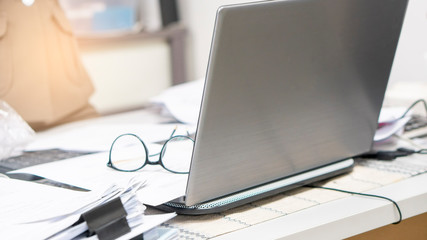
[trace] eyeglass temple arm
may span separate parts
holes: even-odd
[[[174,134],[176,131],[178,127],[179,126],[175,126],[175,127],[171,134],[169,138],[171,138],[175,135]]]
[[[175,126],[175,127],[171,134],[169,138],[172,138],[174,135],[178,127],[179,126]],[[186,129],[187,136],[191,136],[191,134],[190,134],[188,129]]]

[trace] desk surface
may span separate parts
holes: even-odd
[[[356,235],[397,221],[398,217],[395,207],[389,201],[339,193],[327,190],[301,188],[246,205],[223,213],[203,216],[179,216],[166,223],[165,226],[180,229],[181,236],[196,239],[214,238],[219,239],[278,239],[282,238],[291,239],[303,239],[316,237],[322,239],[340,239]],[[327,186],[386,196],[396,201],[400,206],[404,219],[427,212],[427,190],[424,186],[427,181],[427,157],[414,155],[414,159],[410,161],[398,160],[391,164],[375,161],[359,161],[353,171],[349,174],[337,177],[327,182]],[[101,122],[124,122],[129,123],[142,121],[150,123],[166,120],[150,112],[144,111],[137,111],[73,124],[63,127],[63,129]],[[54,134],[61,131],[61,129],[55,129],[48,134]]]
[[[322,239],[340,239],[352,236],[396,222],[399,218],[397,210],[391,202],[381,199],[345,194],[322,189],[299,188],[291,192],[287,192],[222,213],[198,217],[179,216],[169,221],[166,226],[180,229],[183,236],[195,239],[202,239],[214,237],[216,239],[309,239],[314,237]],[[427,189],[422,187],[427,180],[427,165],[421,166],[418,172],[414,172],[402,166],[402,171],[398,172],[390,166],[379,166],[377,161],[368,163],[358,161],[354,171],[348,174],[334,178],[326,182],[326,186],[379,195],[390,198],[397,202],[401,210],[404,219],[427,212]],[[423,157],[425,161],[427,163],[427,157]]]
[[[344,198],[318,205],[281,217],[271,220],[237,231],[221,236],[216,239],[311,239],[316,235],[316,239],[341,239],[349,237],[377,228],[387,225],[396,221],[396,212],[393,205],[389,202],[375,199],[358,196],[349,196]],[[386,196],[396,201],[401,209],[404,219],[415,216],[419,214],[427,212],[427,193],[426,188],[421,187],[427,182],[427,174],[422,174],[396,183],[367,192],[368,193]]]

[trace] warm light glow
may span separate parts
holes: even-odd
[[[35,0],[22,0],[22,3],[27,6],[29,6],[33,5],[34,1]]]

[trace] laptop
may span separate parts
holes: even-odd
[[[158,207],[184,214],[204,214],[222,211],[304,185],[350,171],[354,164],[353,157],[370,150],[400,34],[407,4],[406,0],[276,0],[219,7],[217,13],[191,165],[185,196]]]

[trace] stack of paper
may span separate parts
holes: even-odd
[[[0,198],[2,205],[0,209],[0,223],[3,239],[41,239],[71,239],[88,230],[84,223],[71,228],[70,226],[78,221],[81,214],[114,198],[120,197],[128,214],[128,223],[133,231],[126,235],[130,238],[138,235],[172,218],[176,214],[165,214],[153,216],[143,216],[144,208],[136,197],[135,192],[144,186],[145,182],[142,182],[137,179],[132,179],[127,186],[111,186],[105,191],[80,192],[29,182],[4,178],[0,178],[0,187],[2,191]]]

